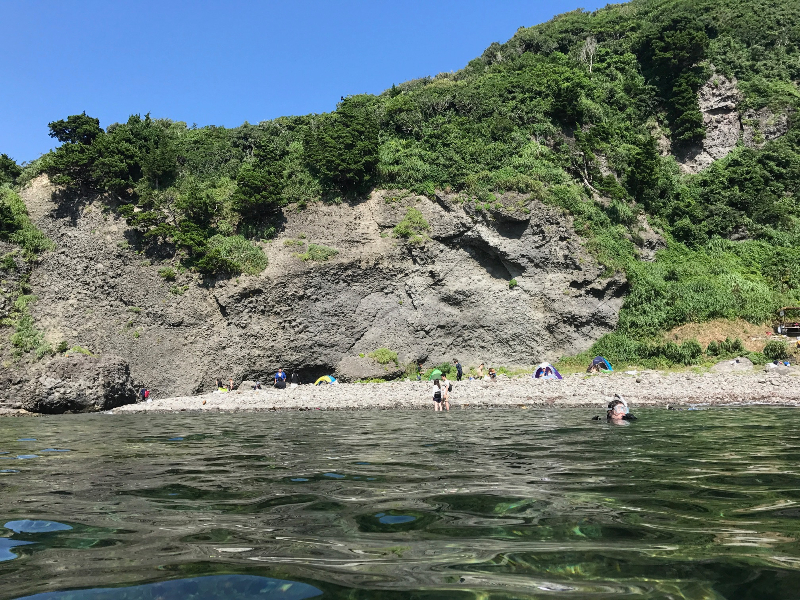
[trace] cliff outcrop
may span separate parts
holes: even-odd
[[[78,354],[71,356],[61,356],[35,366],[29,373],[28,379],[22,385],[19,395],[21,408],[33,412],[56,414],[67,412],[94,412],[112,409],[126,404],[135,403],[137,399],[137,393],[132,384],[129,364],[118,356],[106,355],[100,357]]]
[[[740,141],[747,147],[760,148],[768,141],[776,139],[785,134],[789,128],[789,115],[785,112],[776,114],[768,108],[740,110],[740,106],[743,96],[734,77],[729,79],[723,75],[715,74],[701,87],[698,96],[699,107],[703,115],[706,136],[702,143],[689,149],[677,157],[683,173],[696,173],[710,166],[714,161],[726,157]]]
[[[38,299],[28,307],[39,329],[54,347],[64,341],[86,347],[98,355],[116,355],[127,361],[136,384],[149,386],[156,395],[184,395],[209,390],[216,377],[264,381],[278,366],[297,371],[305,382],[331,371],[344,379],[398,375],[397,364],[380,365],[367,355],[384,346],[397,353],[399,365],[418,360],[436,364],[457,357],[465,364],[526,365],[587,349],[594,340],[615,327],[626,284],[623,276],[610,276],[582,246],[569,217],[560,209],[518,196],[503,197],[481,211],[450,196],[429,198],[379,191],[359,202],[339,205],[313,204],[303,210],[287,207],[281,234],[263,245],[270,264],[260,275],[210,280],[176,268],[173,258],[137,252],[125,223],[98,199],[56,200],[56,190],[42,177],[21,192],[33,221],[55,242],[56,250],[43,254],[30,275],[30,289]],[[425,234],[413,242],[393,237],[393,229],[413,206],[430,225]],[[338,251],[323,262],[307,259],[310,243]],[[30,374],[9,375],[8,397],[20,394]],[[166,265],[177,269],[174,281],[163,276]],[[7,371],[26,368],[22,362],[9,364]]]

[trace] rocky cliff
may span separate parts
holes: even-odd
[[[701,144],[693,146],[677,156],[682,171],[686,173],[696,173],[711,165],[714,161],[726,157],[740,141],[746,146],[752,148],[762,148],[767,141],[777,139],[789,130],[789,116],[787,112],[775,113],[766,107],[756,110],[751,109],[741,110],[740,105],[743,97],[735,78],[729,79],[723,75],[715,74],[701,88],[698,95],[699,107],[703,115],[706,137]]]
[[[583,247],[564,211],[518,196],[505,196],[479,212],[448,195],[432,199],[380,191],[357,203],[337,205],[315,204],[304,209],[286,208],[281,234],[263,245],[270,264],[261,275],[215,280],[180,271],[172,282],[158,273],[174,261],[169,254],[148,256],[136,252],[126,226],[100,199],[63,199],[43,176],[21,192],[33,221],[56,243],[56,250],[43,254],[30,275],[30,287],[38,299],[29,308],[36,324],[54,347],[62,341],[105,355],[117,355],[128,361],[135,383],[149,386],[158,395],[184,395],[210,389],[216,377],[265,381],[278,366],[297,370],[305,382],[331,371],[346,379],[397,375],[395,364],[381,365],[367,356],[382,346],[397,352],[399,365],[418,360],[431,364],[458,357],[464,364],[526,365],[587,349],[595,339],[614,328],[625,290],[625,278],[608,275]],[[412,206],[420,211],[430,226],[425,235],[414,243],[392,236],[392,230]],[[302,260],[299,256],[313,242],[339,251],[326,261]],[[25,370],[24,362],[11,362],[6,371]],[[25,373],[10,378],[22,385]]]

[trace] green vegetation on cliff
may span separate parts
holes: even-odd
[[[14,191],[7,187],[0,187],[0,239],[18,245],[24,252],[26,259],[31,259],[42,252],[53,248],[53,243],[31,222],[24,202]]]
[[[183,123],[137,116],[103,130],[97,120],[83,114],[50,123],[51,135],[63,144],[19,173],[2,162],[0,176],[23,183],[42,171],[77,195],[106,191],[112,204],[140,234],[140,244],[173,243],[187,265],[206,274],[256,272],[265,265],[252,241],[270,237],[280,225],[280,207],[319,200],[333,202],[359,197],[376,187],[433,195],[439,190],[459,193],[464,202],[484,203],[497,193],[515,191],[571,212],[588,248],[611,272],[624,271],[631,285],[615,338],[602,339],[597,345],[613,360],[627,360],[622,341],[640,344],[681,323],[722,317],[764,321],[783,303],[800,301],[800,89],[800,5],[789,0],[740,2],[733,0],[637,0],[592,12],[573,11],[536,27],[519,29],[506,44],[495,43],[462,70],[395,85],[379,96],[362,95],[345,98],[331,114],[287,117],[231,129],[188,127]],[[743,124],[755,113],[773,121],[787,117],[787,131],[772,141],[742,144],[699,174],[683,174],[665,146],[678,156],[695,150],[706,134],[697,93],[706,82],[735,77],[743,99],[736,106]],[[643,218],[662,232],[669,245],[651,264],[637,259]],[[426,229],[409,218],[396,234],[414,240]]]

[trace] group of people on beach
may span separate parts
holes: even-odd
[[[283,368],[279,368],[273,377],[273,386],[277,389],[285,389],[287,385],[287,378],[290,382],[290,387],[297,387],[299,384],[299,378],[297,372],[293,372],[289,378]],[[229,378],[227,388],[221,379],[217,378],[215,385],[217,392],[225,392],[234,391],[234,380]],[[263,389],[261,380],[250,384],[253,390],[259,390]]]
[[[439,377],[432,380],[431,392],[435,411],[450,411],[450,397],[453,391],[453,384],[448,378],[446,374],[440,372]],[[630,413],[627,403],[621,395],[615,394],[613,399],[607,407],[606,418],[609,422],[620,422],[636,420],[635,416]],[[496,369],[490,368],[485,373],[485,365],[481,363],[477,370],[477,380],[496,381],[497,377]],[[273,378],[273,386],[278,389],[285,389],[287,384],[287,373],[279,367]],[[234,391],[234,380],[229,378],[227,388],[221,379],[216,379],[216,389],[221,392]],[[456,381],[461,381],[463,376],[463,368],[458,359],[453,359],[456,372]],[[292,388],[300,384],[297,373],[293,372],[290,379]],[[417,379],[421,380],[422,368],[422,363],[418,363],[418,372]],[[256,382],[252,389],[262,389],[261,382]],[[601,420],[600,416],[595,416],[592,420]],[[476,377],[470,376],[470,380],[476,379]]]
[[[433,379],[432,392],[435,411],[450,411],[450,406],[449,399],[450,395],[453,391],[453,383],[448,379],[446,374],[442,373],[438,378]],[[469,376],[471,381],[476,379],[497,382],[497,374],[495,368],[490,368],[486,371],[484,362],[477,367],[477,377]],[[463,368],[458,359],[452,359],[456,370],[456,381],[461,381],[463,376]],[[418,363],[418,374],[417,379],[421,380],[423,368],[422,363]]]

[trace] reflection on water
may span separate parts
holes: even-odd
[[[210,598],[224,598],[228,600],[301,600],[322,596],[322,591],[307,584],[264,577],[240,575],[219,575],[175,580],[128,587],[122,589],[114,588],[56,592],[48,592],[27,596],[26,600],[149,600],[169,598],[191,599]]]
[[[359,598],[454,598],[658,598],[720,600],[796,598],[800,583],[800,413],[787,408],[683,412],[639,411],[640,420],[623,429],[592,421],[586,411],[514,411],[295,413],[68,416],[0,421],[0,459],[6,459],[0,472],[0,600],[27,597],[56,600],[122,598]]]
[[[16,533],[46,533],[50,532],[72,530],[71,526],[65,524],[52,521],[42,520],[27,520],[10,521],[4,524],[3,527]]]

